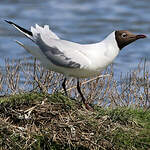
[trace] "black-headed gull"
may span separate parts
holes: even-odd
[[[136,35],[128,31],[124,30],[114,31],[108,35],[105,39],[100,42],[92,44],[80,44],[60,39],[57,35],[50,30],[48,24],[43,27],[42,27],[36,24],[36,26],[35,27],[31,27],[31,31],[29,31],[25,29],[10,21],[4,20],[8,23],[12,25],[30,39],[37,45],[37,47],[33,49],[33,48],[23,44],[21,42],[17,41],[17,43],[27,50],[30,53],[38,59],[39,59],[45,68],[61,73],[65,75],[65,78],[62,84],[62,86],[64,90],[66,95],[67,95],[66,87],[65,83],[66,81],[66,77],[69,76],[76,77],[77,79],[77,89],[82,98],[83,103],[86,104],[85,99],[81,91],[79,83],[79,78],[82,78],[91,77],[99,74],[100,71],[113,62],[113,61],[119,53],[122,48],[135,41],[142,38],[146,38],[146,36],[141,34],[140,35]]]

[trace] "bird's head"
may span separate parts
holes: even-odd
[[[124,47],[133,42],[137,40],[142,38],[146,38],[146,35],[141,34],[137,34],[137,35],[125,30],[117,30],[119,31],[115,31],[115,36],[118,46],[120,50]]]

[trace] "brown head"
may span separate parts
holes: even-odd
[[[115,31],[115,36],[118,46],[120,50],[124,47],[133,42],[137,40],[142,38],[146,38],[146,36],[141,34],[137,35],[125,30],[117,30],[119,31]]]

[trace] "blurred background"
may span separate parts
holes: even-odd
[[[0,64],[2,68],[5,63],[5,58],[16,59],[25,57],[30,56],[27,52],[16,44],[13,40],[19,40],[26,43],[30,43],[30,40],[28,40],[21,34],[12,27],[4,22],[3,20],[6,19],[13,21],[18,24],[30,30],[30,26],[34,26],[36,23],[40,25],[48,24],[52,30],[60,37],[64,39],[76,42],[83,43],[92,43],[100,41],[110,33],[115,30],[119,30],[123,29],[133,31],[131,32],[145,34],[150,37],[150,3],[146,0],[127,1],[119,0],[104,0],[106,1],[95,0],[58,0],[1,0],[0,5]],[[124,48],[121,52],[117,58],[114,63],[115,76],[120,75],[120,72],[125,73],[135,69],[142,58],[146,58],[148,65],[150,60],[150,42],[149,38],[142,40],[140,40]]]

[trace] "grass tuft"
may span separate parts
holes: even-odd
[[[68,150],[93,149],[130,149],[146,149],[150,148],[150,111],[139,108],[125,107],[109,108],[102,108],[96,105],[92,112],[86,110],[78,103],[74,100],[72,100],[60,93],[57,93],[52,95],[37,93],[25,93],[20,95],[15,95],[7,97],[1,97],[0,100],[0,115],[0,147],[3,149],[8,149],[39,150],[43,149],[58,150],[64,149]]]

